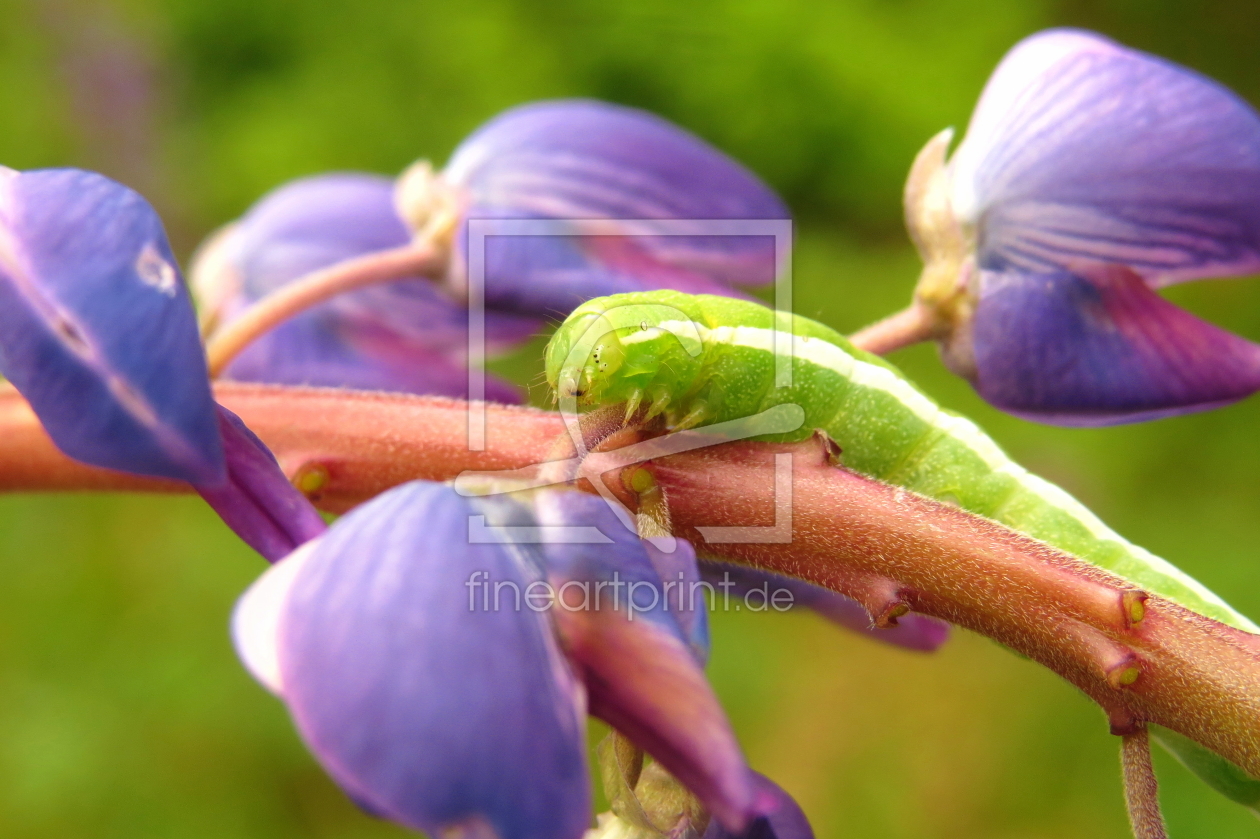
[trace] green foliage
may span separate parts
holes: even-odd
[[[1260,74],[1254,47],[1260,8],[1244,0],[1202,5],[1163,0],[1001,2],[997,0],[750,0],[605,4],[583,1],[468,0],[460,3],[299,0],[32,0],[0,4],[0,162],[17,168],[73,164],[96,168],[141,188],[158,204],[182,253],[269,188],[291,177],[321,170],[363,168],[392,173],[422,155],[441,162],[465,133],[499,110],[527,99],[590,95],[650,108],[701,134],[750,165],[783,192],[800,217],[796,310],[848,332],[905,304],[919,267],[900,230],[900,190],[911,156],[932,133],[949,124],[962,126],[990,68],[1016,39],[1047,25],[1083,25],[1194,66],[1260,101]],[[305,754],[279,704],[254,685],[234,661],[225,625],[233,600],[263,566],[197,500],[132,497],[0,497],[0,834],[9,837],[366,837],[404,834],[357,813]],[[890,839],[1125,838],[1116,744],[1093,705],[1049,673],[974,636],[961,635],[934,657],[914,655],[841,633],[806,615],[717,615],[712,675],[754,765],[797,795],[823,837],[878,836]],[[893,359],[935,398],[975,419],[1022,463],[1069,489],[1125,536],[1174,561],[1245,613],[1260,618],[1260,568],[1255,511],[1260,508],[1260,399],[1212,413],[1117,429],[1051,430],[988,409],[923,346]],[[1254,816],[1212,792],[1169,758],[1159,761],[1171,833],[1181,839],[1230,839],[1255,835]],[[1260,284],[1232,281],[1174,289],[1176,301],[1253,338],[1260,337]],[[151,84],[152,96],[124,107],[107,95],[119,61]],[[514,362],[525,378],[539,369],[524,356]]]

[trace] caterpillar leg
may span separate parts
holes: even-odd
[[[710,411],[707,403],[701,401],[669,429],[672,431],[679,431],[691,429],[701,424],[710,417]]]
[[[668,394],[661,392],[652,399],[649,409],[643,421],[650,420],[664,412],[668,407],[671,401]]]
[[[626,410],[623,424],[629,424],[634,415],[639,409],[642,403],[644,396],[644,391],[640,389],[634,391],[626,401]]]

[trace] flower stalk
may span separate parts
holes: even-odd
[[[217,378],[236,357],[252,342],[291,317],[346,292],[415,275],[430,275],[445,268],[447,250],[426,238],[403,246],[349,259],[310,273],[266,296],[237,317],[222,325],[207,340],[206,351],[210,377]]]
[[[919,343],[941,337],[943,330],[939,319],[930,308],[916,299],[910,306],[863,328],[847,337],[856,348],[877,355],[883,355]]]
[[[564,427],[559,415],[534,409],[486,403],[486,450],[468,451],[469,403],[447,398],[224,382],[214,385],[215,399],[238,416],[268,445],[290,477],[320,475],[320,481],[302,481],[319,508],[340,514],[396,485],[415,479],[447,480],[466,470],[497,470],[522,468],[545,460]],[[15,390],[0,390],[0,491],[189,491],[187,485],[91,467],[70,459],[56,449],[27,404]]]
[[[1127,808],[1135,839],[1167,839],[1167,833],[1158,802],[1158,786],[1152,763],[1148,730],[1143,725],[1122,738],[1121,758]]]
[[[646,468],[666,499],[675,534],[693,541],[700,552],[801,578],[858,599],[877,617],[907,607],[983,634],[1045,665],[1081,689],[1106,711],[1115,734],[1134,735],[1149,721],[1182,733],[1255,775],[1260,775],[1260,639],[1200,616],[985,519],[866,478],[833,464],[834,449],[821,440],[796,444],[728,443],[616,469],[605,482],[630,508],[638,507],[629,476]],[[472,453],[467,446],[468,403],[446,399],[271,386],[219,384],[215,397],[257,431],[291,475],[318,463],[328,474],[314,501],[325,510],[344,511],[399,483],[418,478],[446,481],[462,472],[523,469],[565,455],[555,442],[565,431],[559,414],[526,408],[486,405],[486,449]],[[19,395],[0,392],[0,491],[63,490],[187,490],[176,482],[150,480],[77,464],[56,451]],[[765,527],[790,522],[790,542],[707,543],[701,529],[716,526]],[[791,510],[776,504],[776,455],[791,455]]]

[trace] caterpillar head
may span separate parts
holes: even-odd
[[[640,302],[647,294],[627,294],[590,300],[574,311],[555,333],[546,351],[546,375],[562,410],[582,409],[624,402],[667,401],[698,367],[702,346],[701,327],[673,305]]]
[[[577,310],[561,327],[549,343],[546,354],[546,376],[555,396],[562,404],[575,402],[579,408],[617,400],[616,392],[608,394],[610,384],[614,383],[625,356],[615,325],[602,313]]]

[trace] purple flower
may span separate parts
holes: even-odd
[[[478,578],[520,597],[542,577],[535,556],[497,544],[469,544],[469,519],[478,509],[442,485],[414,482],[391,491],[345,516],[322,538],[277,565],[243,598],[234,623],[239,647],[255,675],[285,699],[304,738],[339,784],[369,811],[435,835],[497,836],[501,839],[577,839],[588,825],[590,802],[583,735],[584,696],[543,613],[518,604],[480,608]]]
[[[460,144],[443,173],[435,174],[426,162],[414,165],[396,182],[366,174],[329,174],[296,180],[263,197],[241,220],[212,237],[200,251],[193,274],[198,294],[215,324],[230,321],[252,304],[301,277],[352,258],[422,243],[447,256],[432,278],[403,278],[348,292],[294,316],[254,342],[225,369],[228,379],[465,396],[469,333],[468,298],[485,305],[486,352],[508,349],[541,330],[542,317],[562,316],[586,299],[618,292],[660,288],[734,295],[733,284],[756,285],[772,282],[785,254],[789,214],[775,194],[739,164],[682,129],[644,112],[598,102],[574,100],[532,104],[500,115]],[[491,376],[487,395],[499,401],[520,401],[520,390]],[[485,232],[479,223],[542,224],[547,230]]]
[[[715,821],[710,823],[701,839],[813,839],[814,834],[806,816],[795,800],[771,780],[759,774],[755,774],[755,783],[758,789],[761,814],[748,827],[742,834],[732,834]]]
[[[588,709],[622,731],[688,787],[726,832],[737,835],[782,807],[747,766],[701,668],[696,617],[683,600],[672,600],[647,549],[595,498],[572,492],[541,492],[528,504],[502,497],[464,498],[445,485],[414,481],[361,506],[264,575],[242,598],[232,623],[237,646],[251,673],[285,701],[308,745],[337,782],[367,810],[434,835],[471,832],[477,836],[577,839],[591,823],[583,717]],[[682,542],[670,566],[695,581],[694,555]]]
[[[307,499],[287,479],[269,449],[234,413],[216,405],[227,465],[227,480],[218,485],[194,485],[199,494],[242,539],[266,559],[274,562],[286,556],[306,542],[320,535],[327,529],[323,519]]]
[[[266,448],[234,415],[214,403],[191,302],[157,214],[139,194],[98,174],[73,169],[18,172],[0,168],[0,372],[24,394],[55,443],[69,456],[95,466],[190,482],[242,538],[271,560],[281,557],[325,528],[321,518],[301,494],[291,486]]]
[[[666,589],[644,543],[626,529],[601,498],[570,492],[544,494],[537,503],[539,523],[546,527],[586,527],[595,529],[608,544],[557,541],[542,547],[548,576],[557,593],[556,627],[571,658],[586,682],[592,713],[614,726],[647,751],[706,804],[723,824],[742,825],[748,820],[753,800],[752,779],[718,702],[703,675],[701,664],[707,653],[707,627],[699,625],[705,604],[698,582],[694,551],[684,542],[677,543],[679,574]],[[688,635],[677,617],[698,614]]]
[[[464,364],[469,342],[469,312],[432,280],[416,276],[345,293],[292,318],[251,344],[226,370],[226,379],[458,396],[467,396],[468,374]],[[269,293],[309,273],[357,256],[407,245],[412,238],[394,208],[394,184],[387,178],[367,174],[341,173],[304,178],[279,187],[258,201],[243,218],[212,239],[200,254],[193,275],[200,298],[218,322],[226,322]],[[487,351],[504,350],[536,333],[542,325],[535,319],[491,310],[486,315]],[[503,380],[487,376],[487,396],[499,402],[520,402],[520,390]]]
[[[1093,425],[1149,419],[1227,404],[1260,389],[1260,347],[1217,328],[1166,302],[1156,292],[1164,285],[1194,279],[1246,274],[1260,269],[1260,116],[1234,93],[1197,73],[1086,32],[1054,29],[1024,40],[1009,53],[990,79],[962,143],[946,164],[947,134],[936,137],[919,156],[907,187],[907,221],[926,264],[916,295],[943,323],[945,361],[994,405],[1030,419],[1072,425]]]
[[[98,174],[70,169],[18,172],[0,167],[0,372],[24,394],[57,446],[71,457],[90,464],[152,476],[206,483],[222,482],[225,472],[222,447],[192,306],[157,214],[139,194]]]
[[[574,234],[593,230],[592,223],[613,220],[596,235],[492,235],[486,238],[483,261],[486,301],[516,311],[562,316],[586,299],[621,292],[668,287],[694,293],[733,294],[732,285],[764,285],[776,279],[776,259],[774,233],[719,235],[712,222],[786,220],[791,216],[778,197],[748,170],[695,136],[658,117],[638,110],[591,100],[561,100],[523,105],[501,114],[476,131],[457,148],[441,176],[446,185],[455,189],[464,224],[458,235],[457,264],[452,267],[452,281],[466,288],[470,263],[469,220],[506,219],[566,222]],[[659,222],[671,222],[676,225],[663,236]]]

